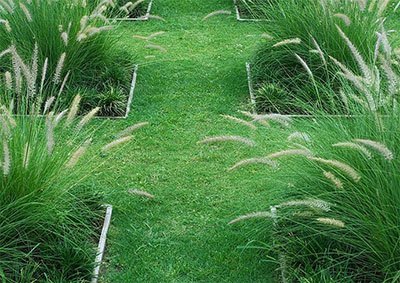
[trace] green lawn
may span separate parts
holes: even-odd
[[[262,178],[262,171],[252,173],[251,181],[249,171],[227,173],[226,169],[239,159],[252,153],[248,148],[234,145],[215,147],[196,145],[197,141],[206,136],[225,133],[251,135],[250,130],[239,127],[221,118],[220,114],[236,114],[238,109],[248,109],[248,92],[244,64],[251,55],[260,39],[261,30],[255,23],[239,23],[234,18],[232,0],[215,1],[211,0],[155,0],[152,13],[164,17],[166,22],[155,19],[140,23],[125,23],[120,27],[126,48],[137,54],[140,65],[137,89],[132,111],[128,120],[107,122],[101,131],[112,132],[139,121],[149,121],[152,125],[137,133],[136,138],[119,154],[115,163],[110,165],[107,176],[96,176],[92,181],[101,189],[111,193],[108,200],[115,208],[110,232],[102,282],[270,282],[271,272],[264,261],[265,257],[256,250],[239,248],[251,241],[252,235],[241,228],[227,226],[228,221],[242,213],[265,208],[264,200],[268,197],[268,185]],[[158,37],[152,42],[167,48],[167,52],[142,48],[147,44],[132,35],[148,35],[158,31],[166,31],[164,35]],[[127,194],[129,188],[136,188],[148,191],[157,197],[154,201]],[[203,17],[213,11],[222,9],[233,11],[231,16],[221,15],[202,21]]]

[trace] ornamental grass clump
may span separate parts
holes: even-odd
[[[107,17],[112,18],[124,18],[128,19],[137,18],[144,18],[146,15],[148,7],[150,0],[138,0],[134,1],[122,0],[113,0],[110,9],[108,9],[106,13]],[[99,0],[92,0],[88,1],[93,5],[98,5]]]
[[[236,4],[240,14],[241,19],[263,19],[263,9],[265,5],[269,5],[273,4],[275,0],[236,0]]]
[[[91,124],[99,109],[95,108],[83,116],[78,116],[81,100],[77,94],[68,108],[63,108],[57,98],[51,97],[45,100],[38,96],[30,97],[31,87],[41,89],[40,85],[29,84],[21,74],[20,80],[22,96],[18,102],[13,99],[13,92],[3,92],[0,108],[0,241],[0,277],[5,282],[85,282],[91,279],[96,251],[96,243],[100,235],[101,217],[104,211],[102,194],[98,188],[94,188],[88,180],[94,171],[100,168],[113,157],[111,150],[116,148],[112,139],[102,148],[107,148],[107,154],[100,150],[94,135],[97,128]],[[130,138],[134,131],[146,125],[146,123],[140,123],[120,132],[118,138]],[[24,61],[17,61],[14,67],[21,70],[25,64]],[[12,82],[16,80],[12,75]],[[55,89],[61,87],[56,84]]]
[[[109,115],[122,115],[125,109],[133,68],[133,58],[118,46],[118,35],[111,31],[116,27],[104,16],[114,2],[104,0],[92,7],[82,0],[76,1],[38,0],[32,1],[19,0],[1,1],[0,6],[0,50],[4,51],[16,48],[21,58],[32,66],[29,70],[32,82],[37,83],[36,79],[40,79],[37,73],[39,67],[46,65],[47,76],[43,83],[47,95],[55,96],[53,85],[62,85],[62,78],[69,74],[68,84],[61,102],[68,106],[77,92],[87,92],[93,95],[84,96],[82,105],[88,110],[97,106],[101,107],[100,114]],[[11,72],[13,68],[13,60],[3,52],[0,52],[0,72]]]
[[[303,114],[307,113],[299,101],[306,102],[313,105],[317,109],[323,109],[327,111],[339,108],[337,91],[342,87],[341,79],[336,75],[339,68],[334,59],[342,63],[357,76],[367,76],[360,67],[358,58],[354,56],[355,50],[364,59],[367,64],[373,64],[377,59],[373,52],[377,47],[377,38],[381,43],[396,40],[396,37],[391,37],[384,27],[385,17],[393,11],[386,1],[316,1],[312,0],[298,1],[293,0],[287,1],[276,0],[273,4],[261,4],[265,16],[270,20],[264,24],[266,32],[269,36],[260,46],[252,61],[252,73],[259,112],[277,112],[285,114]]]
[[[399,132],[400,114],[398,103],[400,92],[400,78],[397,59],[390,56],[391,45],[384,44],[377,51],[375,64],[370,64],[361,56],[354,55],[359,65],[353,72],[343,62],[339,76],[346,78],[347,86],[342,92],[348,115],[343,117],[333,117],[322,111],[315,112],[317,120],[303,119],[292,121],[285,127],[277,123],[265,125],[268,131],[259,134],[261,140],[268,136],[269,142],[266,152],[262,155],[249,157],[236,163],[229,169],[242,170],[249,166],[266,166],[275,169],[267,171],[266,185],[269,189],[264,209],[239,215],[229,223],[240,229],[239,223],[253,221],[255,240],[264,241],[267,248],[269,262],[275,262],[277,269],[277,278],[283,282],[398,282],[400,278],[400,252],[398,248],[400,236],[399,188],[400,184],[400,136]],[[253,120],[247,121],[255,124],[261,115],[246,115]],[[253,130],[252,137],[255,144],[264,144],[257,140]],[[272,147],[281,149],[271,151]],[[355,72],[362,74],[354,77]],[[258,127],[258,131],[266,128]]]

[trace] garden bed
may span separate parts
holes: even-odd
[[[112,215],[112,209],[113,209],[112,205],[105,205],[106,209],[106,213],[105,215],[101,233],[98,245],[96,258],[95,261],[95,267],[93,272],[92,283],[97,283],[100,271],[100,269],[104,254],[105,250],[107,234],[109,229],[110,224]]]
[[[266,19],[255,18],[251,13],[252,12],[248,9],[250,8],[242,7],[242,6],[239,2],[243,0],[233,0],[235,8],[236,16],[237,20],[240,21],[250,21],[255,22],[266,21]]]
[[[154,0],[150,0],[147,4],[143,10],[144,12],[144,14],[140,15],[135,15],[131,17],[129,15],[126,17],[119,17],[111,18],[112,20],[123,21],[146,21],[149,19],[152,7],[153,1]],[[143,12],[141,11],[138,13]],[[141,10],[143,9],[139,9]]]
[[[253,114],[261,114],[259,115],[267,114],[272,114],[265,111],[259,111],[258,100],[257,96],[255,92],[255,88],[254,86],[255,84],[253,79],[252,74],[251,64],[248,62],[246,62],[246,69],[248,85],[248,89],[250,98],[250,102],[251,110]],[[292,113],[294,114],[285,114],[284,116],[290,117],[293,118],[313,118],[317,116],[318,115],[306,114],[296,114]],[[323,115],[326,117],[339,117],[337,118],[344,117],[352,117],[352,115],[348,115],[342,114],[344,115]]]

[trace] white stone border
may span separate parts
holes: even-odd
[[[266,19],[258,19],[246,18],[242,18],[240,12],[237,2],[239,0],[233,0],[235,8],[236,15],[236,19],[239,21],[246,22],[246,21],[249,22],[259,22],[266,21]]]
[[[148,5],[147,8],[145,15],[140,17],[134,18],[124,17],[126,18],[113,18],[110,20],[123,21],[147,21],[149,19],[152,7],[153,1],[154,0],[151,0]]]
[[[121,117],[114,117],[117,118],[121,118],[126,119],[129,115],[134,96],[134,92],[136,87],[137,75],[139,66],[137,64],[135,65],[134,65],[132,77],[131,84],[128,97],[127,105],[125,113],[125,115]]]
[[[106,240],[111,220],[112,213],[112,209],[113,209],[112,205],[107,204],[106,206],[105,204],[106,210],[106,212],[102,229],[98,245],[96,258],[95,261],[95,266],[92,277],[91,283],[97,283],[101,265],[103,258],[104,253],[106,244]]]

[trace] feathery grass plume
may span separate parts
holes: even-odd
[[[138,39],[145,40],[143,41],[148,41],[148,37],[139,35],[134,35],[131,37]]]
[[[340,142],[332,145],[333,147],[337,147],[346,148],[358,151],[362,153],[366,158],[371,159],[372,157],[372,155],[370,151],[365,147],[359,144],[352,142]]]
[[[331,172],[329,171],[323,171],[323,174],[335,187],[339,189],[343,189],[343,185],[342,181]]]
[[[258,122],[263,120],[267,120],[274,121],[282,125],[282,126],[289,127],[292,120],[291,119],[289,116],[286,116],[281,114],[271,113],[273,114],[260,115],[256,115],[254,119],[253,118],[253,122]]]
[[[68,71],[61,84],[61,86],[58,92],[58,97],[63,93],[65,86],[68,80],[70,75],[70,71]]]
[[[46,116],[45,126],[46,128],[46,141],[47,151],[50,156],[53,152],[55,144],[54,131],[54,127],[53,120],[54,112],[49,112]]]
[[[10,111],[6,106],[2,105],[0,108],[3,113],[7,119],[7,121],[12,128],[16,127],[17,125],[16,121],[15,120],[12,116]]]
[[[311,36],[312,41],[314,46],[318,52],[318,54],[319,54],[322,61],[325,67],[327,66],[327,64],[325,56],[320,46],[314,37]]]
[[[339,91],[340,98],[343,103],[345,108],[348,114],[350,112],[349,105],[349,101],[348,97],[341,88]]]
[[[127,14],[129,14],[129,10],[127,9],[134,3],[130,2],[127,2],[127,3],[119,8],[119,10],[125,12]]]
[[[0,24],[3,24],[8,32],[11,33],[12,31],[11,27],[8,21],[6,20],[0,19]]]
[[[53,80],[54,83],[56,84],[60,83],[61,74],[64,66],[66,57],[66,52],[62,53],[59,59],[57,64],[56,69]]]
[[[287,156],[299,156],[312,157],[313,155],[313,154],[310,150],[306,149],[287,149],[289,150],[284,150],[273,153],[268,155],[267,158],[272,159],[279,158]]]
[[[159,45],[153,44],[148,44],[144,47],[150,49],[155,49],[161,52],[167,52],[167,49]]]
[[[79,160],[85,153],[92,141],[92,139],[88,139],[72,154],[66,165],[67,168],[72,168],[77,164]]]
[[[76,116],[79,110],[79,105],[81,100],[81,96],[80,95],[76,95],[72,103],[67,117],[66,124],[68,126],[72,123]]]
[[[333,57],[329,56],[330,59],[338,66],[342,69],[343,73],[338,73],[343,76],[347,79],[356,87],[361,91],[367,100],[369,109],[374,112],[376,111],[376,104],[373,96],[369,90],[364,84],[364,80],[361,78],[357,76],[344,65],[337,60]]]
[[[1,7],[9,13],[11,14],[13,13],[13,9],[9,3],[8,3],[4,0],[0,0],[0,7]]]
[[[383,0],[379,2],[378,7],[378,16],[381,17],[385,11],[390,1],[391,0]]]
[[[21,9],[25,15],[27,20],[29,21],[27,22],[32,22],[33,18],[32,20],[32,16],[27,7],[21,2],[19,2],[19,5]]]
[[[0,121],[1,127],[3,134],[5,137],[9,137],[11,136],[11,132],[9,123],[4,116],[5,115],[0,115]]]
[[[140,4],[144,2],[144,0],[138,0],[130,6],[129,10],[131,11],[137,8]]]
[[[299,55],[295,53],[296,54],[294,54],[297,59],[303,67],[305,69],[312,80],[313,82],[314,80],[314,76],[311,70],[308,65]]]
[[[89,19],[90,18],[86,15],[82,17],[80,21],[80,30],[78,34],[83,33],[83,32],[87,27]]]
[[[382,68],[388,80],[388,88],[390,95],[394,95],[398,90],[399,85],[399,77],[394,71],[389,60],[388,60],[383,56],[379,56],[379,58],[381,62]]]
[[[153,39],[158,36],[165,34],[165,31],[159,31],[154,33],[153,33],[148,36],[147,39],[149,40]]]
[[[391,59],[392,53],[392,48],[388,38],[387,33],[384,28],[383,26],[382,28],[381,35],[382,45],[385,56],[389,59]]]
[[[13,44],[10,48],[10,52],[12,56],[12,58],[14,70],[18,69],[16,70],[22,71],[22,72],[25,77],[28,84],[28,86],[32,94],[32,88],[34,88],[35,82],[33,82],[33,80],[30,68],[26,65],[21,57],[18,53],[14,45]]]
[[[166,22],[166,20],[160,16],[154,15],[148,15],[147,18],[149,19],[153,19],[160,20],[164,22]]]
[[[3,165],[2,163],[3,168],[3,172],[4,176],[6,176],[10,173],[11,167],[11,157],[9,148],[8,143],[6,139],[3,139]]]
[[[12,47],[10,47],[0,52],[0,58],[7,54],[11,53],[11,51]]]
[[[341,19],[346,26],[350,26],[351,25],[351,21],[349,17],[346,15],[341,13],[337,13],[333,15],[335,17]]]
[[[117,134],[116,133],[116,138],[126,137],[126,136],[130,135],[135,131],[145,126],[149,125],[149,123],[147,122],[142,122],[138,123],[128,127]]]
[[[213,137],[208,137],[197,143],[200,144],[204,144],[220,142],[238,142],[252,147],[256,146],[256,145],[255,141],[251,140],[251,139],[240,136],[217,136]]]
[[[223,117],[229,120],[242,125],[249,127],[251,129],[255,130],[258,128],[255,125],[250,122],[244,120],[230,115],[220,115]]]
[[[357,49],[354,45],[342,30],[339,26],[336,25],[340,35],[345,41],[350,50],[354,57],[362,73],[365,80],[368,85],[371,85],[373,80],[372,79],[373,77],[372,72],[366,63]]]
[[[37,42],[35,42],[34,48],[31,61],[31,70],[32,80],[35,87],[36,89],[36,83],[38,75],[38,70],[39,52],[39,48]]]
[[[48,59],[46,56],[42,69],[42,73],[40,87],[40,93],[44,92],[43,91],[44,86],[47,73],[48,65]]]
[[[115,140],[104,146],[103,145],[102,152],[104,153],[119,145],[126,143],[132,140],[133,137],[131,136],[126,136]]]
[[[68,33],[64,31],[64,32],[61,33],[61,38],[65,46],[69,45],[68,44]]]
[[[367,1],[369,0],[357,0],[358,3],[361,11],[365,11],[365,10],[367,6]]]
[[[44,115],[48,112],[52,105],[55,100],[55,98],[56,97],[52,96],[45,102],[44,110],[43,111],[43,115]]]
[[[376,151],[381,154],[384,158],[388,160],[392,160],[394,159],[394,155],[392,151],[385,145],[379,142],[367,139],[354,139],[354,141],[375,150]]]
[[[266,211],[261,211],[263,212],[257,212],[251,213],[237,217],[238,218],[234,219],[228,223],[230,225],[235,224],[235,223],[250,219],[259,218],[268,218],[272,219],[273,217],[271,213]]]
[[[301,42],[302,42],[300,38],[293,38],[291,39],[287,39],[279,42],[273,45],[273,47],[277,47],[291,44],[301,44]]]
[[[377,32],[376,31],[377,39],[374,50],[374,61],[375,63],[377,59],[379,54],[379,50],[382,42],[382,37],[381,33]]]
[[[68,111],[68,109],[66,109],[64,110],[55,116],[54,121],[54,127],[56,127],[63,118]]]
[[[345,223],[342,221],[332,218],[326,218],[320,217],[322,218],[317,218],[316,220],[321,223],[328,225],[334,226],[336,227],[343,228],[345,227]]]
[[[293,133],[288,136],[287,140],[291,142],[296,141],[300,141],[308,143],[312,142],[310,136],[306,133],[297,131]]]
[[[267,33],[262,33],[261,36],[261,38],[269,39],[273,39],[273,36],[272,36]]]
[[[368,10],[370,12],[371,12],[375,9],[377,2],[377,0],[371,0],[370,3]]]
[[[129,189],[128,192],[129,194],[141,196],[151,199],[154,199],[155,197],[155,196],[145,191],[134,189]]]
[[[250,113],[252,112],[244,111],[238,111],[245,116],[253,119],[253,120],[260,117],[261,115]],[[269,127],[270,126],[268,121],[264,120],[258,120],[257,122],[262,125],[266,127]]]
[[[327,212],[331,211],[331,206],[328,202],[318,199],[307,199],[303,200],[295,200],[282,203],[276,206],[277,208],[284,207],[288,207],[305,206],[310,208],[315,209],[321,210]]]
[[[274,160],[269,159],[271,158],[260,157],[262,158],[252,158],[243,160],[238,162],[228,169],[228,171],[231,171],[248,165],[255,164],[262,164],[267,165],[273,168],[274,169],[278,168],[279,164]]]
[[[352,167],[349,165],[340,161],[336,160],[330,160],[321,158],[313,157],[308,157],[308,159],[309,159],[318,163],[319,163],[330,166],[337,169],[341,171],[350,177],[355,182],[359,182],[361,178],[360,174]]]
[[[111,26],[92,27],[88,28],[86,31],[86,33],[87,37],[91,37],[91,36],[95,35],[104,31],[108,31],[113,29],[113,26],[109,25]]]
[[[97,114],[100,109],[100,107],[97,107],[93,109],[83,117],[76,127],[76,130],[79,131]]]
[[[231,11],[223,10],[218,10],[213,12],[212,12],[208,14],[202,19],[203,21],[215,16],[220,15],[230,15],[231,13]]]
[[[5,81],[6,89],[8,90],[12,90],[13,86],[13,82],[11,73],[8,71],[6,71],[4,75],[5,77]]]
[[[31,151],[29,143],[26,143],[24,147],[23,160],[23,166],[25,169],[28,168],[29,164]]]

